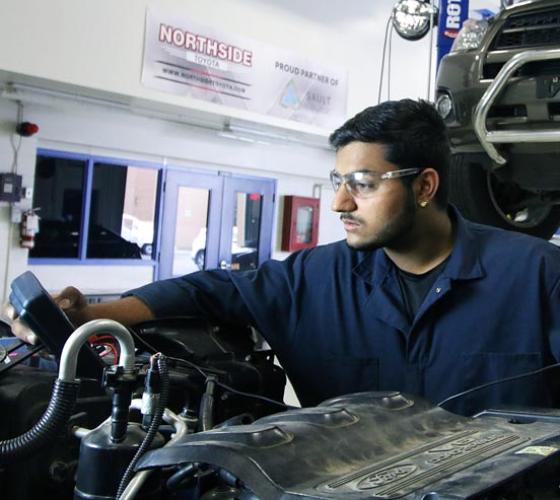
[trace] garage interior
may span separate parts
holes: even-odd
[[[38,334],[35,346],[19,340],[4,306],[0,332],[0,400],[6,409],[0,419],[0,498],[10,500],[41,498],[110,499],[408,498],[431,500],[459,498],[486,499],[555,498],[560,452],[559,409],[488,408],[473,418],[440,409],[462,392],[436,402],[396,391],[359,391],[330,398],[317,406],[302,406],[274,351],[255,326],[177,317],[144,321],[133,327],[112,322],[75,327],[51,298],[69,285],[78,288],[91,306],[119,299],[124,291],[202,271],[219,270],[251,276],[266,262],[295,260],[294,255],[344,240],[348,234],[332,204],[337,194],[328,175],[336,164],[337,150],[329,144],[329,135],[363,108],[407,98],[432,102],[448,124],[457,125],[473,109],[455,104],[448,81],[457,83],[463,100],[485,117],[490,146],[498,144],[496,156],[487,158],[473,131],[462,129],[452,139],[454,169],[462,174],[451,182],[452,201],[467,219],[534,235],[558,245],[559,197],[549,178],[556,179],[557,130],[543,132],[538,156],[525,144],[501,147],[500,133],[513,123],[513,137],[534,114],[547,121],[540,107],[513,103],[486,110],[471,93],[455,61],[443,68],[440,36],[460,33],[443,27],[443,13],[462,22],[469,16],[483,22],[519,2],[494,0],[262,0],[73,2],[66,0],[11,2],[4,0],[0,24],[0,267],[0,301]],[[536,102],[548,98],[551,122],[557,122],[560,41],[545,47],[553,70],[529,60],[531,85],[540,80]],[[399,9],[422,9],[423,35],[406,38],[396,28]],[[560,10],[534,28],[514,27],[513,32],[560,31]],[[495,73],[480,80],[486,87],[497,81],[506,62],[499,49],[490,55]],[[369,363],[334,356],[331,361],[350,370],[373,370]],[[499,153],[520,153],[513,173],[500,167]],[[464,186],[488,189],[476,198]],[[513,68],[515,83],[523,79],[523,71]],[[483,220],[482,204],[494,219]],[[523,168],[534,161],[530,174]]]

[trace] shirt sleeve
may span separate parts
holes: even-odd
[[[549,301],[548,308],[549,312],[548,316],[548,335],[552,353],[556,360],[556,362],[560,362],[560,279],[558,279],[549,295]]]
[[[134,296],[145,302],[157,318],[180,316],[205,317],[213,321],[224,323],[251,325],[255,327],[268,339],[280,334],[293,327],[297,319],[294,304],[303,270],[302,263],[302,252],[290,255],[285,261],[267,261],[256,270],[246,271],[226,271],[222,270],[202,271],[175,278],[155,282],[127,292],[122,296]]]

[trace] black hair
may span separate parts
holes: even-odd
[[[385,147],[385,159],[401,168],[433,168],[438,172],[440,184],[434,199],[439,208],[446,209],[448,201],[448,173],[451,155],[450,146],[445,123],[431,103],[421,100],[403,99],[398,101],[388,101],[365,109],[347,121],[330,135],[329,142],[337,150],[353,142],[379,143]],[[404,177],[400,179],[407,185],[411,184],[413,177]]]

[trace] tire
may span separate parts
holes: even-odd
[[[194,261],[199,270],[203,270],[204,269],[205,259],[205,250],[198,250],[195,256]]]
[[[546,239],[550,239],[560,224],[560,207],[551,204],[539,198],[534,193],[525,190],[515,183],[501,181],[490,170],[490,161],[486,156],[479,154],[455,154],[452,158],[449,183],[449,199],[467,219],[477,222],[519,232]]]

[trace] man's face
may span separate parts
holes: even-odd
[[[383,247],[390,248],[398,248],[405,244],[413,227],[416,213],[416,204],[412,189],[404,185],[400,179],[381,180],[373,193],[366,198],[352,196],[344,185],[339,188],[332,203],[332,209],[339,213],[347,234],[347,245],[359,250],[369,250]],[[353,142],[337,150],[335,171],[343,176],[352,172],[371,171],[380,174],[400,168],[385,160],[384,147],[376,143]]]

